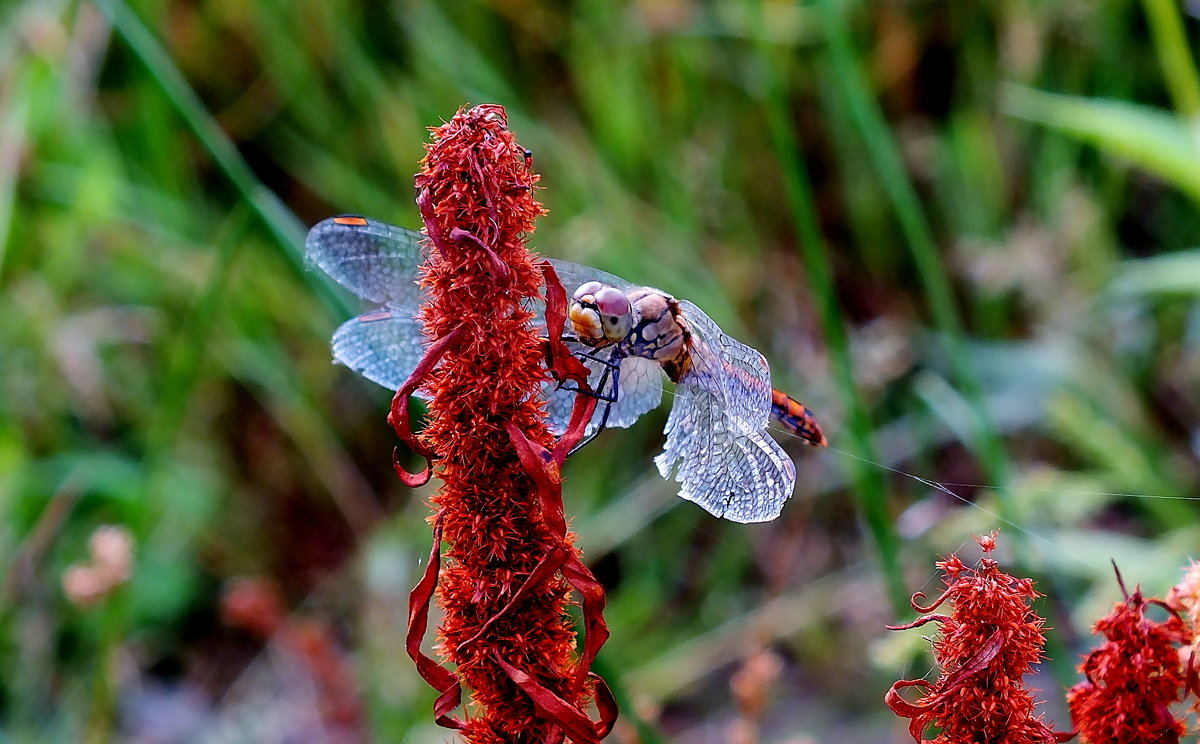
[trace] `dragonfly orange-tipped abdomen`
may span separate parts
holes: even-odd
[[[785,426],[788,430],[814,446],[827,446],[827,441],[812,411],[798,401],[779,390],[772,389],[772,416]]]

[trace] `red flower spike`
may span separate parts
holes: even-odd
[[[1138,588],[1125,601],[1116,605],[1112,613],[1094,624],[1094,632],[1109,639],[1086,656],[1079,669],[1087,679],[1068,690],[1067,697],[1072,719],[1083,741],[1089,744],[1132,744],[1136,743],[1177,744],[1185,725],[1171,713],[1170,705],[1182,699],[1192,676],[1181,663],[1179,647],[1192,643],[1192,633],[1176,611],[1162,601],[1144,598]],[[1166,609],[1168,614],[1165,620],[1155,621],[1145,615],[1151,605]]]
[[[423,678],[440,693],[434,709],[438,724],[460,730],[468,743],[561,742],[565,735],[578,744],[598,742],[609,732],[617,711],[606,686],[588,668],[608,633],[602,617],[603,591],[574,548],[562,506],[560,469],[567,450],[549,434],[539,393],[549,364],[556,379],[586,380],[587,372],[560,341],[565,319],[565,289],[527,250],[525,242],[543,208],[532,196],[537,177],[508,129],[503,107],[479,105],[435,129],[416,181],[419,206],[431,248],[420,280],[429,297],[419,317],[432,342],[426,357],[405,386],[408,393],[420,386],[430,397],[428,426],[410,447],[428,458],[436,457],[443,486],[432,500],[437,510],[429,565],[410,597],[407,649]],[[437,648],[444,665],[425,655],[421,647],[434,592],[444,612]],[[536,297],[543,280],[547,287],[547,338],[537,338],[525,300]],[[566,441],[580,439],[597,401],[579,395]],[[580,593],[586,636],[579,654],[567,605],[572,587]],[[398,392],[390,419],[402,438],[411,439],[404,402]],[[453,718],[464,689],[471,691],[470,717]],[[593,694],[601,720],[593,723],[585,712]]]
[[[514,426],[509,424],[507,429],[519,456],[538,486],[543,518],[563,541],[562,546],[565,560],[562,565],[563,576],[583,598],[583,612],[585,627],[585,644],[575,676],[575,687],[581,690],[588,677],[590,666],[600,648],[610,635],[603,617],[605,598],[603,589],[590,570],[579,558],[577,552],[566,542],[567,534],[561,494],[561,480],[559,472],[565,454],[577,441],[577,437],[573,439],[570,428],[552,454],[529,440]],[[579,395],[572,417],[573,423],[581,409],[591,411],[594,407],[595,399]],[[601,727],[611,728],[612,720],[605,721],[602,714]],[[579,400],[592,400],[592,406],[582,406]]]
[[[923,593],[913,595],[912,607],[927,616],[903,625],[887,627],[894,630],[913,628],[932,622],[940,623],[939,635],[933,643],[934,655],[942,671],[935,683],[920,679],[898,681],[889,689],[884,701],[896,715],[910,720],[909,733],[918,744],[965,744],[977,742],[1002,742],[1006,744],[1028,744],[1067,741],[1073,734],[1055,732],[1035,714],[1036,703],[1022,680],[1043,657],[1045,621],[1031,610],[1030,603],[1039,596],[1030,579],[1018,579],[1003,572],[990,554],[996,545],[996,532],[976,539],[986,554],[975,567],[969,567],[953,554],[935,564],[942,570],[946,591],[929,605],[922,605]],[[902,690],[921,687],[922,696],[912,703],[901,695]],[[934,739],[926,740],[923,732],[933,724],[942,730]],[[948,601],[953,607],[951,614],[929,614]]]

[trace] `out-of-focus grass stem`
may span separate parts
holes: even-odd
[[[101,744],[112,740],[117,717],[119,661],[118,656],[121,644],[128,630],[127,587],[117,587],[111,596],[104,599],[101,605],[93,609],[100,624],[96,659],[92,669],[92,687],[91,710],[87,723],[85,738],[86,744]]]
[[[197,297],[183,326],[164,356],[164,374],[158,403],[146,427],[141,503],[149,507],[137,511],[142,521],[137,526],[138,536],[148,535],[163,506],[158,495],[171,464],[171,456],[187,411],[187,406],[197,381],[213,321],[219,312],[233,264],[250,218],[247,208],[239,205],[230,216],[216,243],[217,255],[210,277]]]
[[[805,164],[796,146],[796,138],[790,122],[787,91],[777,53],[764,41],[759,41],[759,48],[765,63],[765,108],[771,140],[781,166],[787,198],[800,239],[800,250],[810,281],[819,303],[821,325],[837,377],[837,385],[846,411],[851,450],[856,455],[871,460],[878,460],[872,445],[871,425],[856,386],[848,340],[827,253],[827,247],[817,220],[812,191]],[[846,463],[851,470],[852,490],[875,542],[889,597],[897,611],[907,610],[909,593],[905,587],[898,557],[898,544],[886,502],[886,487],[880,471],[860,461]]]
[[[16,194],[19,155],[23,149],[29,111],[29,98],[28,79],[31,74],[27,69],[15,72],[4,81],[12,86],[7,92],[0,92],[0,278],[3,277],[7,243],[9,238]]]
[[[963,328],[955,307],[950,282],[916,192],[905,171],[898,147],[890,134],[884,117],[868,88],[844,18],[842,4],[828,0],[817,3],[819,21],[825,34],[830,62],[841,87],[841,94],[895,213],[906,242],[910,250],[936,325],[940,333],[949,364],[972,410],[974,445],[988,478],[998,486],[1007,483],[1009,467],[1000,440],[986,415],[978,382],[968,364],[963,341]],[[1002,499],[1000,505],[1002,517],[1015,521],[1011,508]]]
[[[352,307],[327,284],[304,270],[304,263],[300,248],[304,238],[304,228],[271,190],[260,182],[228,136],[214,120],[164,48],[123,0],[96,0],[97,5],[112,23],[114,28],[146,66],[208,153],[258,215],[275,238],[285,261],[303,280],[311,284],[333,317],[343,317],[352,313]]]
[[[1173,0],[1142,0],[1154,40],[1155,49],[1167,84],[1178,112],[1191,121],[1194,126],[1200,127],[1200,81],[1194,61],[1188,47],[1187,40],[1177,2]]]

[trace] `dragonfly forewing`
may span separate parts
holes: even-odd
[[[306,240],[306,261],[319,267],[332,278],[360,297],[369,301],[415,311],[421,300],[421,292],[417,284],[419,268],[424,258],[421,233],[356,215],[345,215],[324,220],[311,229]]]

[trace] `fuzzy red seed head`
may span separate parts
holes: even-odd
[[[1001,570],[997,561],[985,557],[974,567],[967,566],[953,553],[937,563],[947,588],[930,606],[921,606],[914,595],[913,607],[927,616],[897,629],[938,622],[941,630],[933,643],[934,657],[942,671],[936,681],[905,680],[895,683],[885,699],[895,713],[910,720],[909,732],[917,743],[925,742],[924,731],[934,724],[942,730],[934,741],[940,744],[963,742],[1008,742],[1015,744],[1059,741],[1063,736],[1052,731],[1035,712],[1036,704],[1023,679],[1042,658],[1045,641],[1043,633],[1044,620],[1031,609],[1031,602],[1039,596],[1031,579],[1018,579]],[[926,693],[916,702],[908,702],[899,692],[909,687],[922,687]],[[996,534],[978,539],[986,554],[996,549]],[[950,614],[928,614],[947,602],[953,608]]]
[[[1086,679],[1068,690],[1068,703],[1073,721],[1083,740],[1091,744],[1138,744],[1146,742],[1177,744],[1185,726],[1170,710],[1170,705],[1182,699],[1189,678],[1180,662],[1179,646],[1191,643],[1191,634],[1181,618],[1158,600],[1146,600],[1137,589],[1125,602],[1117,604],[1111,614],[1096,622],[1094,632],[1108,639],[1087,655],[1078,669]],[[1146,614],[1156,606],[1167,616],[1159,621]]]
[[[437,510],[430,569],[413,593],[408,648],[424,678],[442,693],[434,707],[440,724],[460,729],[468,742],[548,741],[565,731],[580,744],[599,740],[616,713],[610,697],[596,700],[606,724],[593,724],[582,711],[592,691],[587,667],[607,632],[595,603],[602,607],[602,589],[579,560],[563,519],[557,462],[546,457],[554,441],[545,424],[541,397],[548,341],[538,336],[529,306],[539,297],[543,274],[525,243],[543,209],[532,194],[538,177],[530,171],[531,159],[510,133],[502,106],[487,105],[460,111],[448,124],[435,128],[415,186],[431,249],[420,279],[428,297],[419,317],[432,344],[421,386],[430,396],[429,418],[419,443],[436,458],[443,487],[432,500]],[[443,613],[438,645],[441,656],[454,670],[436,664],[419,649],[434,583]],[[576,654],[576,634],[566,606],[572,586],[585,595],[583,612],[589,644],[582,658]],[[460,719],[450,716],[464,690],[471,695],[470,718]],[[558,493],[557,511],[546,504]],[[450,546],[443,555],[438,551],[443,540]]]

